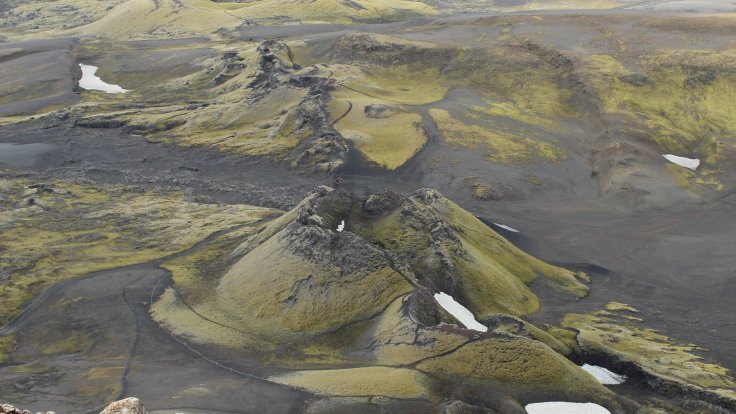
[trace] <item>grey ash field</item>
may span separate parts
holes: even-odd
[[[730,413],[736,410],[736,80],[736,6],[729,1],[395,0],[269,0],[236,2],[201,0],[8,0],[0,8],[0,403],[59,413],[97,413],[111,401],[135,395],[154,413],[526,413],[530,404],[554,401],[595,404],[611,413]],[[120,94],[80,88],[81,64],[96,66],[100,80],[128,90]],[[435,298],[441,291],[451,296],[489,330],[474,330]],[[623,385],[603,385],[580,367],[587,362],[627,376]],[[669,161],[664,154],[700,161],[695,169]]]

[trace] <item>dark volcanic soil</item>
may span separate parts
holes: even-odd
[[[0,127],[0,143],[15,152],[17,156],[0,156],[0,167],[10,168],[17,167],[23,171],[36,174],[39,180],[55,178],[105,183],[122,183],[167,188],[183,189],[197,195],[208,197],[215,202],[253,204],[283,209],[291,207],[318,184],[332,184],[332,179],[293,174],[288,167],[259,159],[252,159],[201,149],[190,149],[150,143],[138,135],[131,135],[120,129],[83,128],[74,126],[71,120],[61,121],[51,116],[26,123]]]
[[[731,189],[699,200],[638,210],[600,200],[600,189],[591,177],[585,154],[572,154],[560,171],[540,164],[527,169],[546,181],[541,190],[525,182],[519,170],[492,164],[475,151],[444,146],[441,134],[426,113],[422,113],[430,141],[420,154],[394,173],[369,166],[357,156],[341,176],[340,188],[358,193],[392,190],[404,193],[431,186],[486,221],[510,225],[521,233],[496,229],[527,252],[549,262],[589,272],[593,280],[589,298],[574,302],[557,296],[541,285],[532,287],[540,293],[543,310],[529,318],[532,322],[557,322],[564,313],[592,311],[615,299],[638,308],[647,325],[679,340],[703,347],[702,355],[736,372],[736,255],[736,193]],[[23,373],[0,366],[0,396],[17,405],[35,410],[52,408],[61,413],[93,408],[122,394],[139,396],[149,408],[217,412],[298,413],[313,396],[241,373],[268,375],[268,368],[251,366],[247,360],[223,361],[220,367],[173,338],[147,318],[151,295],[159,293],[170,280],[158,261],[96,273],[57,285],[33,302],[21,317],[3,329],[19,334],[17,360],[25,360]],[[31,176],[40,182],[61,178],[93,183],[119,183],[183,190],[211,202],[248,204],[289,209],[318,184],[335,185],[335,178],[296,173],[287,165],[209,150],[151,143],[122,129],[82,128],[73,121],[50,116],[0,128],[0,171]],[[243,27],[236,35],[242,38],[294,37],[320,39],[355,31],[403,30],[413,25],[432,24],[432,18],[414,22],[367,26],[328,25],[276,27]],[[42,356],[37,345],[71,331],[79,330],[109,339],[104,347],[84,356]],[[473,198],[467,180],[470,175],[504,189],[498,200],[479,201]],[[109,382],[122,388],[101,391],[84,382],[91,368],[110,368]],[[50,56],[61,66],[30,74],[27,82],[50,73],[58,84],[69,70],[69,57],[61,52]],[[449,44],[468,34],[450,26],[434,33],[418,32],[406,37],[442,36]],[[0,113],[21,113],[37,104],[0,99]],[[87,401],[73,401],[68,398],[72,387],[91,387]],[[66,104],[77,101],[78,95],[56,92],[50,98]],[[53,306],[76,296],[84,299],[60,313]],[[719,45],[734,44],[732,32],[709,38]],[[447,105],[455,105],[454,99],[469,99],[469,93],[455,90],[448,95]],[[3,69],[0,86],[11,90],[13,80]],[[563,35],[548,38],[551,45],[571,44]],[[710,33],[703,33],[693,41],[703,48]],[[645,34],[651,38],[663,36],[653,29]],[[204,355],[218,361],[215,349]],[[605,50],[611,46],[603,41],[595,43]],[[527,24],[517,30],[533,32]],[[608,18],[604,12],[595,18]]]

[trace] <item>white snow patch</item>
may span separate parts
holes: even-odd
[[[551,402],[544,402],[540,403],[535,403],[526,405],[525,408],[528,414],[611,414],[609,410],[599,405],[592,403]]]
[[[509,226],[497,223],[494,222],[493,224],[499,227],[515,233],[519,233],[519,230],[513,228]]]
[[[681,166],[692,170],[696,170],[700,164],[700,159],[694,159],[683,157],[678,156],[671,154],[664,154],[663,157],[669,161],[676,164]]]
[[[87,90],[96,90],[108,93],[124,93],[129,91],[117,85],[112,85],[105,82],[95,75],[99,67],[83,64],[79,64],[82,71],[82,77],[79,82],[80,87]]]
[[[339,224],[337,228],[337,232],[342,232],[344,230],[345,226],[345,222],[343,219],[340,224]]]
[[[584,364],[581,368],[587,372],[593,375],[601,384],[608,385],[616,385],[624,383],[628,377],[625,375],[617,374],[603,367],[588,364]]]
[[[488,328],[477,321],[474,316],[469,310],[459,303],[455,301],[453,297],[443,292],[441,292],[434,295],[435,300],[448,312],[462,323],[466,328],[482,332],[486,332]]]

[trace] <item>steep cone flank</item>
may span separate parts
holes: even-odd
[[[376,315],[393,300],[412,290],[427,289],[433,292],[443,291],[452,294],[481,320],[499,312],[521,315],[537,311],[539,301],[526,285],[540,275],[549,278],[559,286],[579,296],[584,296],[588,289],[577,280],[572,272],[548,265],[522,252],[470,214],[434,190],[422,189],[407,198],[391,192],[362,197],[322,188],[284,218],[273,224],[236,251],[244,254],[222,278],[216,291],[222,308],[230,312],[232,317],[275,324],[289,330],[316,331],[331,329]],[[335,230],[344,219],[345,232]]]

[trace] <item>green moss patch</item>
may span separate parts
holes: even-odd
[[[235,226],[250,223],[270,214],[272,210],[248,206],[230,206],[194,203],[181,193],[159,192],[124,186],[91,186],[58,181],[38,188],[29,188],[30,182],[25,180],[5,179],[0,182],[2,210],[0,216],[0,270],[8,279],[0,287],[4,301],[0,322],[5,323],[17,314],[34,295],[53,283],[100,270],[148,261],[184,250],[213,232]]]
[[[556,162],[560,162],[567,158],[566,152],[553,144],[527,137],[521,138],[514,134],[500,130],[495,130],[478,125],[465,123],[453,118],[450,113],[442,109],[431,109],[430,114],[443,134],[446,142],[484,151],[489,159],[494,162],[508,164],[530,161],[537,157]]]
[[[574,364],[542,343],[524,338],[491,338],[473,341],[446,355],[431,358],[416,366],[420,370],[446,378],[459,377],[478,380],[494,381],[524,389],[526,387],[542,391],[562,392],[568,398],[579,399],[583,398],[600,403],[610,404],[613,399],[613,394],[595,381],[591,381],[590,376]]]
[[[677,384],[687,389],[702,391],[732,401],[736,401],[736,383],[728,369],[707,361],[693,353],[698,350],[697,346],[680,344],[665,335],[639,325],[636,320],[625,318],[615,318],[614,314],[599,312],[591,314],[567,314],[562,323],[563,327],[575,330],[577,344],[583,352],[608,355],[622,362],[631,363],[647,374],[668,383]]]
[[[272,381],[305,389],[323,395],[348,396],[385,396],[394,398],[413,399],[426,399],[431,396],[432,380],[425,375],[417,371],[409,369],[384,367],[364,367],[358,368],[308,371],[301,371],[268,378]]]

